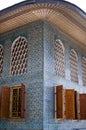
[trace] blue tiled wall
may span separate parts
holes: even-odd
[[[69,37],[65,35],[60,31],[57,29],[56,29],[50,25],[48,24],[50,23],[45,22],[44,27],[44,116],[43,114],[44,120],[43,119],[44,123],[43,121],[44,126],[44,130],[73,130],[73,128],[86,128],[86,121],[76,121],[70,120],[60,121],[56,122],[55,120],[54,109],[55,104],[54,99],[54,90],[55,86],[59,85],[63,85],[65,89],[66,88],[72,88],[78,91],[79,92],[86,92],[86,87],[83,87],[82,84],[81,64],[81,58],[82,56],[86,56],[85,52],[81,48],[74,40],[69,38]],[[64,46],[65,50],[65,65],[66,77],[64,78],[62,78],[56,75],[55,72],[55,66],[54,55],[55,41],[56,39],[60,39],[62,42]],[[79,61],[78,65],[79,83],[74,83],[70,81],[70,64],[69,60],[70,52],[71,49],[74,49],[76,52],[78,56],[78,61]]]
[[[54,101],[54,89],[56,85],[58,85],[63,84],[65,88],[73,88],[79,92],[86,92],[86,88],[82,86],[81,64],[81,58],[82,56],[86,56],[85,52],[83,51],[82,50],[76,42],[69,38],[57,29],[49,24],[49,23],[41,21],[39,21],[11,31],[0,36],[0,44],[2,44],[4,48],[4,54],[3,71],[2,76],[0,79],[0,94],[2,86],[10,86],[10,87],[16,84],[24,83],[26,86],[26,116],[25,120],[1,119],[0,120],[0,130],[73,130],[74,128],[78,129],[79,128],[86,128],[86,121],[76,121],[68,120],[56,122],[55,120],[54,109],[55,102]],[[28,66],[27,73],[24,74],[19,76],[11,76],[10,73],[10,68],[11,48],[12,44],[15,39],[20,36],[25,36],[28,41]],[[56,75],[55,71],[54,50],[55,44],[54,45],[56,39],[60,39],[62,42],[64,46],[65,50],[65,65],[66,77],[62,78]],[[69,58],[70,50],[74,48],[78,55],[79,63],[79,82],[78,84],[70,82],[70,69]]]
[[[43,22],[39,21],[41,22],[38,22],[31,24],[25,26],[9,32],[0,36],[0,44],[2,44],[4,48],[4,52],[3,71],[2,76],[0,79],[0,91],[2,87],[3,86],[10,86],[10,87],[17,84],[24,83],[26,86],[26,115],[25,120],[4,119],[0,119],[0,130],[42,130],[43,128]],[[28,62],[27,73],[24,74],[19,76],[11,76],[10,73],[10,65],[11,51],[11,47],[14,40],[19,36],[23,36],[27,39],[28,43]]]

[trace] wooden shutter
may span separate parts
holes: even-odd
[[[8,118],[9,116],[9,107],[10,93],[10,88],[6,87],[2,87],[2,91],[1,104],[1,118]]]
[[[86,94],[79,94],[80,106],[80,119],[84,119],[82,120],[86,119]]]
[[[21,86],[20,98],[21,102],[21,118],[25,118],[25,85],[23,83]]]
[[[75,91],[75,119],[78,119],[78,101],[79,103],[78,95],[77,91]]]
[[[64,118],[64,112],[63,99],[64,101],[63,96],[63,86],[56,86],[55,89],[55,118],[58,118],[56,119],[60,118]]]
[[[75,93],[73,89],[69,90],[71,89],[66,89],[65,97],[65,101],[66,105],[65,103],[66,107],[65,105],[66,111],[66,119],[75,119]]]

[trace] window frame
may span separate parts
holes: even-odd
[[[26,69],[25,71],[20,73],[20,75],[17,71],[17,74],[13,74],[14,70],[13,69],[13,73],[12,70],[11,70],[14,65],[12,67],[12,60],[13,56],[12,58],[13,53],[12,52],[14,48],[14,46],[15,46],[17,41],[20,39],[23,39],[27,42],[25,43],[27,46],[27,50],[25,50],[26,52],[25,51],[26,54],[27,55],[28,51],[28,43],[27,39],[23,36],[20,36],[16,38],[13,42],[11,48],[11,54],[10,67],[10,75],[12,76],[16,76],[21,75],[27,72],[27,64],[28,57],[26,56],[26,58],[26,60],[24,56],[23,60],[24,58],[26,61],[26,65],[25,63],[26,67],[26,68],[23,69]],[[21,64],[17,64],[16,66],[18,67],[18,65],[20,66],[22,65]],[[18,71],[18,69],[15,70]],[[20,59],[22,60],[22,58]],[[20,45],[20,42],[19,43]],[[23,65],[23,62],[22,64]],[[21,68],[22,68],[23,67],[21,67]]]
[[[75,50],[73,49],[71,49],[70,54],[70,78],[72,82],[77,83],[79,82],[78,72],[78,56]],[[74,58],[76,59],[72,60],[71,59],[71,58],[74,53]],[[75,73],[77,77],[74,77]],[[76,66],[73,64],[77,64]],[[73,68],[74,66],[74,70]],[[77,61],[74,61],[75,60]],[[75,69],[75,67],[76,67],[76,68]]]
[[[82,82],[83,86],[86,86],[86,79],[85,81],[86,77],[85,79],[86,75],[86,68],[85,70],[86,66],[86,63],[85,65],[86,61],[86,58],[84,57],[82,57]],[[83,62],[84,62],[84,63],[83,64]]]
[[[56,75],[61,76],[59,77],[65,78],[66,74],[65,69],[65,49],[61,40],[59,39],[58,38],[55,42],[55,54],[54,53],[55,63],[55,69]],[[61,52],[58,52],[60,53],[56,52],[58,51],[58,46],[56,46],[56,44],[59,44],[60,45],[59,48]],[[62,58],[58,58],[58,55],[56,53],[58,53],[60,56]],[[61,60],[62,60],[62,61],[61,62]],[[63,65],[63,66],[62,67],[62,65]]]
[[[1,118],[16,119],[25,119],[25,85],[23,84],[19,84],[21,85],[14,85],[13,87],[3,86],[2,89],[1,106],[1,111],[0,112]],[[16,117],[12,116],[12,101],[13,103],[12,98],[12,94],[14,89],[18,89],[21,88],[20,97],[20,105],[21,105],[20,109],[21,113],[20,111],[20,116],[14,116]],[[9,110],[6,109],[7,107],[8,109]]]
[[[10,118],[21,118],[19,116],[14,117],[12,116],[12,109],[13,109],[13,91],[14,89],[18,89],[19,90],[19,88],[21,88],[21,86],[14,86],[10,88],[10,115],[9,116],[10,116]],[[18,98],[19,98],[19,93],[18,93]],[[17,105],[18,105],[18,101],[17,101]],[[17,110],[18,110],[18,107],[17,107]],[[17,114],[18,114],[18,111]],[[17,99],[17,100],[19,100]]]

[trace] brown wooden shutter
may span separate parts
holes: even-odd
[[[25,118],[25,85],[23,84],[22,83],[21,88],[20,98],[21,102],[21,118]]]
[[[1,104],[1,118],[8,118],[9,116],[9,108],[10,94],[10,88],[6,87],[2,87],[2,91]]]
[[[78,103],[79,99],[78,98],[78,94],[76,90],[75,92],[75,119],[78,119]]]
[[[66,107],[65,105],[66,111],[66,119],[75,119],[75,96],[74,98],[75,94],[75,93],[73,89],[69,90],[71,89],[66,89],[65,98],[66,96],[65,101],[66,105],[65,103]]]
[[[80,106],[80,119],[84,119],[82,120],[86,119],[86,94],[79,94]]]
[[[56,86],[55,89],[55,117],[58,118],[63,118],[64,114],[63,105],[63,86]]]

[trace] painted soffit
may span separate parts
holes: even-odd
[[[76,9],[70,7],[73,7],[68,5],[63,2],[54,2],[52,3],[41,3],[29,4],[19,7],[7,12],[3,13],[3,11],[1,12],[0,17],[0,35],[4,33],[12,30],[19,27],[24,25],[35,21],[42,20],[46,21],[53,25],[57,28],[61,30],[64,33],[76,41],[81,47],[85,47],[86,49],[86,15],[82,12]]]

